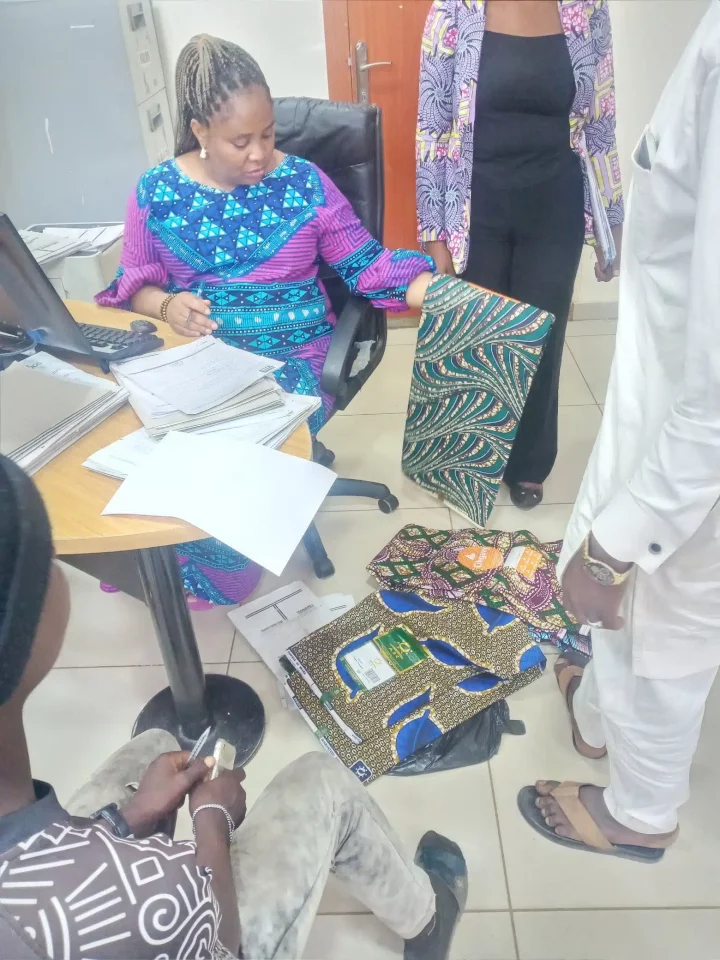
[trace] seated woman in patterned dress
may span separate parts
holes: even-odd
[[[420,307],[434,267],[433,259],[412,250],[387,251],[363,227],[346,198],[314,163],[275,149],[273,107],[267,81],[255,60],[234,43],[203,35],[194,37],[181,52],[177,66],[178,126],[175,157],[145,173],[128,205],[123,254],[117,280],[96,298],[101,305],[126,308],[167,322],[176,334],[193,338],[211,333],[232,345],[285,361],[277,376],[286,391],[320,396],[324,402],[309,424],[314,435],[326,421],[332,409],[332,398],[321,391],[319,381],[336,320],[318,273],[320,260],[333,267],[353,292],[390,311]],[[187,591],[211,603],[230,604],[243,600],[258,585],[260,569],[216,540],[203,540],[177,548]]]

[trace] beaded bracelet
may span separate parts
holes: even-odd
[[[197,807],[193,813],[191,818],[193,831],[193,835],[195,835],[195,819],[198,813],[204,810],[211,809],[215,809],[221,811],[224,815],[228,824],[229,834],[229,838],[231,841],[236,828],[233,820],[228,810],[220,804],[214,803],[207,803]]]
[[[168,323],[167,311],[170,303],[174,298],[177,294],[172,293],[166,296],[162,302],[159,312],[159,318],[164,322]]]

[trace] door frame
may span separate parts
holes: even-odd
[[[356,101],[353,65],[353,57],[350,48],[349,17],[347,0],[323,0],[323,11],[326,61],[327,67],[329,99],[339,101]]]

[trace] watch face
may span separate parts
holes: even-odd
[[[590,577],[603,586],[610,586],[614,584],[615,578],[613,574],[607,566],[601,563],[590,560],[585,565],[586,570]]]

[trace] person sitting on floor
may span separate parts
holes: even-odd
[[[186,768],[188,757],[167,731],[147,731],[119,750],[63,809],[50,785],[32,779],[23,719],[25,700],[50,672],[61,649],[69,614],[68,588],[61,568],[53,561],[50,528],[42,501],[32,482],[10,460],[0,457],[0,852],[0,956],[6,960],[92,957],[96,960],[159,960],[163,958],[300,958],[329,874],[332,870],[368,908],[407,941],[404,955],[412,960],[441,960],[448,957],[451,938],[467,897],[467,871],[462,853],[454,843],[430,831],[421,840],[414,862],[407,856],[378,807],[352,774],[336,760],[322,753],[312,753],[291,764],[273,781],[247,817],[242,770],[225,771],[208,781],[213,758],[200,758]],[[196,842],[177,842],[155,829],[188,798]]]
[[[128,207],[121,265],[116,281],[95,298],[100,305],[126,308],[168,323],[175,334],[186,337],[212,335],[233,346],[285,362],[277,377],[285,391],[322,397],[322,405],[308,423],[314,436],[330,415],[334,399],[320,390],[320,377],[337,320],[319,276],[320,260],[330,265],[354,293],[387,310],[420,309],[435,261],[416,250],[386,250],[361,224],[349,202],[316,164],[276,149],[273,105],[267,81],[256,61],[235,43],[202,34],[191,39],[179,55],[176,71],[178,125],[174,157],[143,174]],[[239,604],[256,588],[262,569],[214,539],[184,544],[177,549],[186,589],[200,600],[217,604]]]

